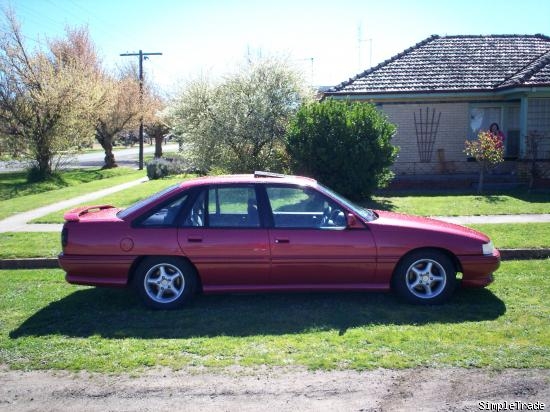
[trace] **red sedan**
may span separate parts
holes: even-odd
[[[227,292],[393,290],[411,303],[438,304],[449,299],[458,285],[457,273],[462,273],[461,287],[484,287],[493,280],[492,274],[500,265],[500,254],[486,235],[468,228],[431,219],[361,208],[313,180],[305,177],[275,175],[258,172],[253,175],[239,175],[197,178],[175,185],[125,209],[105,205],[77,208],[66,213],[62,237],[63,251],[58,258],[69,283],[101,286],[134,287],[147,306],[160,309],[172,309],[187,303],[197,292],[210,293]]]

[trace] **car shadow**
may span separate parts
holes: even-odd
[[[11,338],[30,336],[61,335],[71,337],[101,336],[107,338],[182,338],[228,336],[243,337],[247,336],[293,334],[316,330],[338,330],[341,335],[351,328],[373,325],[421,325],[435,323],[455,323],[491,320],[502,316],[506,311],[505,303],[487,289],[459,290],[451,302],[438,306],[414,306],[402,302],[390,293],[312,293],[205,295],[198,296],[191,306],[177,311],[156,311],[145,309],[130,291],[98,288],[91,288],[78,291],[41,309],[10,333]]]

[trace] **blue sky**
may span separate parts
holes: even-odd
[[[433,34],[445,35],[468,34],[550,34],[550,0],[458,0],[393,0],[389,1],[357,0],[280,0],[276,1],[218,0],[0,0],[2,7],[11,5],[19,19],[30,46],[35,46],[47,38],[61,36],[65,26],[87,25],[103,59],[109,65],[123,64],[128,57],[119,57],[120,52],[162,52],[163,56],[154,56],[145,62],[144,68],[148,77],[166,89],[179,82],[202,74],[217,76],[234,70],[248,56],[284,56],[305,74],[306,79],[315,85],[334,85],[400,52]]]

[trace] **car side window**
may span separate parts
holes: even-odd
[[[211,187],[206,191],[201,192],[195,201],[185,221],[185,226],[190,227],[194,227],[207,226],[213,228],[251,228],[260,227],[260,220],[259,216],[255,188],[251,185],[243,186]]]
[[[342,229],[346,227],[346,220],[344,212],[336,203],[322,194],[311,188],[303,187],[268,186],[266,190],[273,214],[274,226],[277,228],[306,228],[329,229]]]
[[[260,223],[255,188],[252,185],[248,186],[211,187],[208,192],[208,221],[209,227],[259,227]]]
[[[203,190],[198,196],[187,214],[184,224],[185,227],[201,227],[205,226],[206,200],[206,196]]]
[[[176,219],[181,208],[184,204],[188,197],[188,194],[183,194],[185,195],[179,197],[168,204],[165,205],[160,208],[155,210],[143,219],[141,221],[140,226],[172,226],[176,224]]]

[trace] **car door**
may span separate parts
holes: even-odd
[[[271,269],[271,283],[277,285],[320,287],[325,286],[347,288],[371,283],[375,280],[376,260],[376,247],[370,230],[366,227],[352,229],[347,227],[347,210],[333,200],[311,187],[272,184],[266,186],[266,193],[271,212],[272,220],[269,232],[269,240],[272,264]]]
[[[267,284],[270,265],[270,260],[267,230],[262,222],[258,211],[255,185],[221,185],[204,188],[197,194],[178,233],[178,241],[182,250],[199,271],[204,291],[251,289]]]

